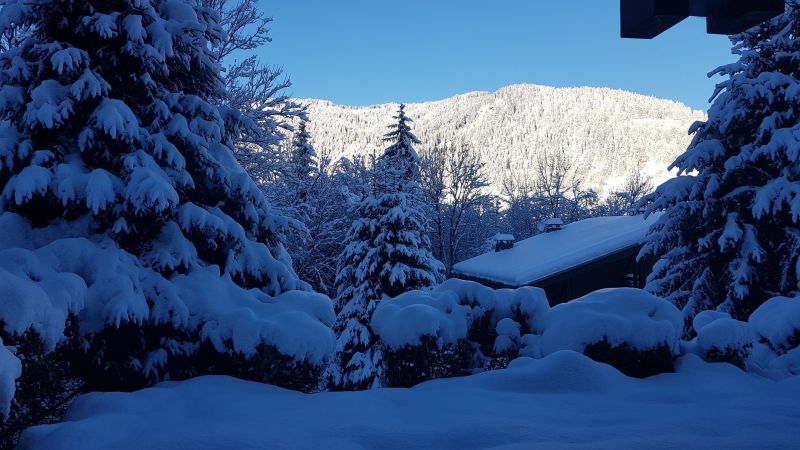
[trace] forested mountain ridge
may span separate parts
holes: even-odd
[[[418,147],[421,152],[439,142],[469,143],[485,160],[495,188],[506,174],[521,176],[532,171],[537,155],[545,151],[563,151],[585,177],[584,185],[603,192],[605,184],[610,182],[613,188],[625,175],[641,169],[658,180],[666,175],[666,167],[691,143],[687,130],[695,120],[705,120],[705,113],[676,102],[608,88],[558,88],[525,84],[505,87],[495,92],[473,92],[438,101],[408,104],[407,110],[414,123],[414,129],[422,142]],[[372,154],[382,149],[381,136],[396,107],[395,103],[361,107],[342,106],[323,100],[299,100],[308,106],[312,142],[319,151],[334,158],[364,154]]]

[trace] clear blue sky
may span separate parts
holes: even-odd
[[[411,102],[441,99],[456,94],[478,90],[493,90],[513,83],[532,83],[556,86],[606,86],[681,101],[695,108],[706,109],[715,84],[706,74],[716,66],[733,60],[728,37],[706,35],[703,20],[691,18],[652,41],[624,40],[619,37],[619,0],[261,0],[261,8],[275,19],[272,31],[273,42],[259,52],[266,61],[283,67],[293,81],[291,95],[302,98],[321,98],[344,104],[363,105],[396,101]]]

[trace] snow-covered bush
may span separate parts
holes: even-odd
[[[493,346],[492,357],[489,364],[489,369],[503,368],[507,367],[511,360],[515,359],[518,355],[522,345],[521,338],[521,327],[520,323],[509,318],[504,318],[497,323],[496,329],[497,337]]]
[[[742,369],[777,379],[800,374],[800,298],[775,297],[763,303],[745,322],[733,319],[726,313],[715,311],[703,311],[694,318],[693,326],[698,336],[684,344],[686,351],[695,353],[710,362],[726,362],[736,365]]]
[[[436,288],[436,292],[452,292],[457,295],[459,304],[466,305],[471,308],[471,318],[468,329],[468,339],[478,345],[482,354],[488,357],[492,355],[497,343],[498,335],[498,324],[505,319],[511,319],[519,325],[521,336],[537,330],[541,327],[541,319],[549,309],[549,304],[543,290],[533,287],[523,287],[516,289],[492,289],[476,282],[454,279],[450,279]],[[500,347],[506,344],[501,342]]]
[[[710,362],[727,362],[744,369],[755,339],[754,333],[748,323],[742,322],[731,318],[728,314],[710,310],[701,312],[693,319],[693,326],[697,336],[693,341],[696,345],[695,349],[701,357]]]
[[[800,297],[776,297],[769,300],[759,307],[750,317],[748,322],[756,339],[752,353],[748,361],[748,369],[776,378],[781,378],[792,375],[800,375]]]
[[[430,379],[456,376],[469,374],[472,368],[473,350],[466,339],[471,309],[458,303],[458,297],[452,292],[411,291],[392,299],[386,299],[377,307],[370,324],[384,346],[385,376],[387,385],[408,387]]]
[[[555,306],[543,317],[541,334],[526,336],[524,340],[527,346],[523,354],[541,357],[562,350],[571,350],[583,353],[595,360],[610,364],[629,376],[647,376],[673,369],[673,358],[679,353],[683,322],[681,314],[673,305],[642,290],[630,288],[616,288],[596,291],[578,299]]]
[[[513,290],[508,289],[494,290],[474,282],[452,279],[430,291],[411,291],[392,299],[386,298],[376,309],[370,324],[384,348],[386,382],[392,386],[409,386],[429,379],[465,375],[477,369],[505,367],[518,353],[521,332],[533,329],[535,323],[549,308],[542,289],[526,287]]]
[[[67,339],[63,340],[53,351],[46,351],[41,335],[31,329],[22,335],[11,335],[0,331],[0,407],[0,422],[4,421],[0,427],[0,449],[11,449],[23,431],[33,423],[48,423],[60,420],[73,398],[81,392],[82,382],[74,373],[75,356],[80,349],[75,348],[77,329],[74,319],[70,317],[66,332]]]

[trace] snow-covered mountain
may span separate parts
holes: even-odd
[[[689,144],[688,128],[694,121],[705,119],[705,114],[680,103],[607,88],[557,88],[535,85],[513,85],[494,92],[473,92],[438,101],[407,105],[407,114],[414,119],[413,129],[422,142],[418,149],[424,149],[438,141],[467,142],[482,154],[495,183],[499,183],[504,174],[531,171],[539,152],[550,150],[564,150],[585,177],[586,186],[604,191],[618,183],[634,170],[641,170],[658,180],[666,177],[666,168]],[[322,100],[300,100],[308,105],[311,122],[309,127],[316,149],[334,158],[377,152],[383,148],[382,138],[397,109],[396,103],[362,107],[343,106]]]

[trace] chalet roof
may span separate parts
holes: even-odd
[[[549,277],[643,243],[646,237],[649,227],[654,224],[660,214],[653,214],[646,219],[641,215],[591,218],[566,225],[560,231],[540,234],[518,242],[513,248],[500,252],[490,252],[456,264],[453,269],[456,274],[491,281],[510,286],[521,286],[531,284]]]
[[[563,225],[564,221],[560,218],[548,218],[550,219],[546,219],[543,221],[544,225]]]

